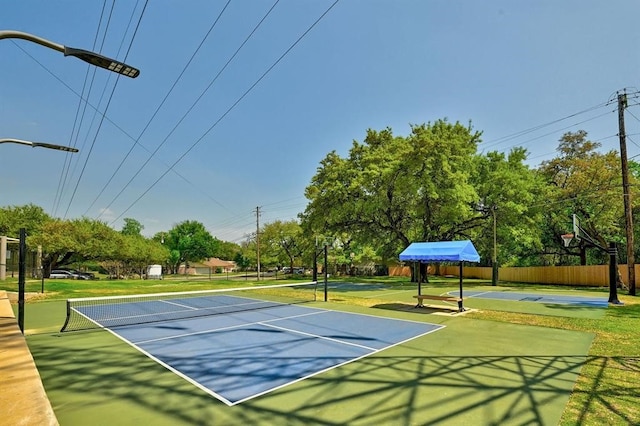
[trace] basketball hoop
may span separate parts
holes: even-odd
[[[561,235],[562,240],[563,240],[565,248],[566,246],[567,248],[574,237],[574,234],[570,233],[569,234],[565,234]]]

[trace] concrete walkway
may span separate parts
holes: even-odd
[[[5,291],[0,291],[0,425],[20,426],[25,425],[34,426],[59,425],[43,387],[40,376],[25,340],[19,328],[9,300]]]

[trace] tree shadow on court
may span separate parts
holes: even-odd
[[[300,384],[263,397],[261,408],[275,415],[278,411],[270,411],[264,405],[277,406],[279,401],[299,401],[302,393],[308,396],[292,407],[296,415],[318,420],[318,413],[335,414],[323,418],[323,424],[481,424],[485,425],[524,424],[557,424],[575,380],[575,374],[582,368],[590,364],[621,368],[638,368],[637,361],[622,357],[542,356],[442,356],[394,357],[377,356],[364,359],[344,371],[334,371],[310,379]],[[640,391],[640,384],[628,382],[601,387],[603,381],[597,381],[593,389],[587,390],[588,400],[579,416],[581,420],[595,404],[611,407],[611,416],[617,421],[633,424],[632,415],[616,410],[616,399],[622,398],[633,399]]]
[[[227,406],[122,342],[105,332],[30,336],[29,343],[58,419],[62,425],[99,424],[219,424],[230,425],[285,424],[289,425],[428,424],[557,424],[579,371],[587,366],[624,368],[638,370],[638,360],[616,357],[586,357],[582,355],[517,355],[487,356],[467,355],[445,356],[426,354],[422,345],[402,345],[313,376],[234,406]],[[616,398],[635,398],[640,392],[638,383],[608,383],[604,386],[598,377],[593,389],[583,390],[587,400],[581,417],[596,403],[611,406],[613,415],[621,422],[633,422],[629,415],[616,411]],[[229,361],[235,364],[250,363],[251,359],[229,354]],[[205,363],[205,359],[189,359],[194,368]],[[286,350],[272,360],[274,365],[282,363]],[[464,352],[464,341],[451,341],[450,345],[461,345],[456,352]],[[260,375],[268,372],[247,369],[251,374]]]

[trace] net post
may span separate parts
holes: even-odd
[[[60,331],[60,332],[64,332],[69,322],[71,315],[70,300],[67,300],[66,303],[66,318],[64,323]]]

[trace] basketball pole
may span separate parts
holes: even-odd
[[[607,251],[610,257],[609,268],[609,298],[608,302],[615,305],[623,305],[623,303],[619,301],[617,293],[617,255],[617,250],[616,246],[614,242],[610,242],[609,247]]]
[[[595,241],[587,234],[584,231],[579,225],[576,225],[576,216],[574,213],[574,231],[578,234],[587,236],[589,238],[580,237],[577,239],[583,241],[589,246],[595,247],[605,252],[609,255],[609,303],[615,305],[623,305],[625,304],[618,299],[617,290],[617,279],[618,275],[617,254],[617,250],[615,242],[610,242],[608,248],[603,247]],[[560,237],[564,240],[565,247],[568,247],[571,241],[574,237],[574,234],[565,234]]]

